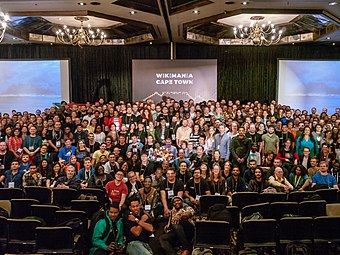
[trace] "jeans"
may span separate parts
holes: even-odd
[[[130,255],[153,255],[151,248],[148,243],[140,242],[142,241],[130,241],[132,242],[128,243],[127,249],[127,253]]]
[[[173,248],[173,243],[176,241],[181,245],[184,250],[191,250],[192,247],[191,242],[194,232],[194,228],[192,224],[187,221],[183,221],[179,224],[173,224],[172,226],[172,230],[168,233],[163,234],[160,238],[160,244],[163,249],[167,255],[175,255],[177,254],[175,250]]]

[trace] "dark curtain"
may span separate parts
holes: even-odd
[[[218,95],[219,99],[231,99],[269,101],[277,98],[277,74],[278,70],[277,59],[340,59],[340,47],[331,45],[286,45],[265,47],[243,46],[219,46],[197,45],[188,45],[182,44],[177,46],[177,59],[218,59]]]
[[[131,75],[132,59],[169,59],[170,53],[170,44],[154,45],[112,46],[86,47],[82,48],[62,45],[31,45],[0,45],[0,59],[70,59],[72,92],[72,101],[77,102],[94,101],[101,97],[107,100],[117,100],[121,98],[131,101],[132,95],[132,79]],[[262,101],[275,99],[277,91],[277,58],[298,59],[340,59],[340,46],[314,45],[288,45],[265,47],[237,46],[218,46],[183,44],[177,44],[176,49],[177,59],[218,59],[218,98]]]

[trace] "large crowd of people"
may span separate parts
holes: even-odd
[[[170,242],[179,240],[183,255],[189,254],[191,247],[190,238],[193,234],[193,218],[199,206],[200,197],[204,195],[227,195],[232,204],[232,194],[236,192],[288,192],[325,188],[338,189],[340,165],[340,107],[331,112],[326,109],[301,110],[278,104],[274,101],[266,103],[225,100],[204,102],[180,101],[165,97],[157,104],[150,100],[143,102],[106,102],[102,99],[94,103],[79,104],[62,102],[60,107],[51,107],[42,111],[38,110],[34,113],[14,111],[0,115],[0,186],[8,188],[24,188],[30,186],[45,186],[49,188],[71,188],[75,189],[98,188],[106,191],[110,201],[106,218],[97,223],[93,236],[91,254],[109,254],[126,245],[129,254],[153,254],[148,243],[150,234],[154,230],[153,223],[159,220],[168,221],[165,232],[159,240],[165,254],[177,254]],[[106,223],[114,227],[114,235],[105,233]],[[123,219],[119,217],[119,212],[128,212]]]

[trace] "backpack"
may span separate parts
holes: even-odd
[[[64,226],[71,227],[75,235],[82,235],[84,230],[84,225],[80,218],[74,218],[61,223],[56,226]]]
[[[192,251],[192,255],[213,255],[213,253],[211,249],[205,248],[196,248]]]
[[[300,242],[295,241],[287,244],[286,249],[286,255],[311,255],[309,247],[307,245]]]
[[[313,193],[315,194],[311,194],[304,198],[303,197],[303,201],[311,201],[322,200],[322,198],[319,194]]]
[[[231,223],[231,215],[229,211],[224,204],[216,204],[210,207],[209,208],[207,215],[207,220],[224,221]]]
[[[256,212],[252,214],[248,216],[247,216],[242,219],[242,223],[247,222],[245,221],[256,220],[263,219],[263,216],[258,212]]]

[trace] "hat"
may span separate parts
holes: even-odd
[[[183,203],[183,198],[179,196],[174,196],[171,201],[173,202],[175,199],[180,199]]]

